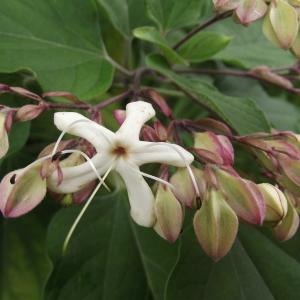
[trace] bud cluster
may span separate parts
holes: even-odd
[[[300,57],[300,43],[299,24],[300,2],[297,0],[224,0],[213,0],[215,8],[220,13],[228,11],[233,11],[233,15],[236,22],[240,23],[246,26],[259,19],[263,18],[263,32],[266,37],[270,41],[276,46],[285,49],[290,49],[298,57]]]

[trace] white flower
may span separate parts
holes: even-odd
[[[58,129],[60,130],[85,139],[91,143],[95,148],[97,153],[91,160],[78,166],[62,168],[63,180],[58,186],[57,172],[54,172],[48,179],[47,184],[50,190],[59,193],[71,193],[76,192],[83,188],[87,183],[97,179],[97,174],[91,170],[91,161],[99,174],[102,175],[113,169],[120,174],[124,181],[127,188],[131,209],[131,215],[137,224],[148,227],[152,227],[155,221],[154,204],[154,197],[150,188],[139,169],[139,166],[149,163],[163,163],[179,167],[184,167],[192,163],[193,159],[192,155],[181,147],[175,144],[146,142],[139,140],[140,131],[145,122],[154,117],[155,112],[151,104],[142,101],[138,101],[127,104],[126,111],[126,118],[119,130],[115,133],[78,113],[70,112],[59,112],[55,114],[54,122]]]

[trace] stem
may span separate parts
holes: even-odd
[[[219,14],[216,15],[204,23],[199,25],[186,34],[186,35],[173,46],[173,49],[176,50],[196,34],[201,31],[213,24],[228,17],[232,15],[232,11],[229,11]]]
[[[95,109],[100,110],[111,104],[119,102],[125,99],[131,95],[132,94],[132,90],[130,89],[123,93],[108,99],[98,104],[93,107]]]
[[[107,55],[105,58],[118,70],[122,73],[126,75],[131,77],[132,76],[134,75],[134,71],[131,71],[127,69],[118,63],[109,56]]]
[[[193,74],[214,75],[221,75],[237,77],[246,78],[250,78],[258,81],[265,82],[272,84],[281,88],[287,91],[298,95],[300,94],[300,90],[296,88],[290,87],[285,86],[280,84],[277,84],[261,77],[250,70],[243,71],[241,70],[217,69],[180,69],[182,70],[176,70],[176,72],[180,73],[189,74]]]

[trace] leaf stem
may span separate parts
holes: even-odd
[[[196,34],[201,31],[213,24],[228,17],[232,15],[232,11],[229,11],[219,14],[216,15],[204,23],[201,24],[194,28],[189,32],[180,40],[173,46],[173,49],[176,50],[191,38]]]

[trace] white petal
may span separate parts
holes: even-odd
[[[185,167],[187,163],[189,166],[194,158],[192,154],[180,146],[175,144],[166,143],[144,142],[139,142],[136,147],[132,151],[132,158],[134,162],[138,165],[142,165],[148,163],[163,163],[179,167]]]
[[[56,171],[48,178],[47,183],[48,188],[52,191],[58,193],[72,193],[76,192],[80,190],[87,184],[96,179],[97,179],[97,175],[95,173],[92,169],[90,163],[86,162],[80,165],[72,167],[66,167],[62,168],[63,180],[58,186],[58,175]],[[111,166],[113,158],[103,154],[96,154],[91,160],[100,176],[104,174],[109,167]]]
[[[149,186],[143,177],[139,172],[139,168],[132,164],[127,163],[120,161],[117,166],[116,169],[123,179],[126,185],[130,204],[131,208],[131,215],[134,221],[138,224],[145,227],[152,227],[155,221],[154,204],[154,196]]]
[[[126,105],[126,118],[125,120],[117,132],[117,136],[123,139],[123,140],[138,141],[140,132],[143,125],[150,119],[155,116],[155,112],[151,104],[146,102],[141,101],[132,102]]]
[[[68,132],[70,134],[81,137],[89,141],[96,149],[99,152],[108,145],[113,138],[115,134],[108,129],[78,113],[72,112],[57,112],[54,116],[54,122],[56,126],[59,130]]]
[[[5,114],[0,112],[0,158],[1,158],[6,155],[7,152],[9,148],[9,144],[8,135],[5,128],[6,115]]]

